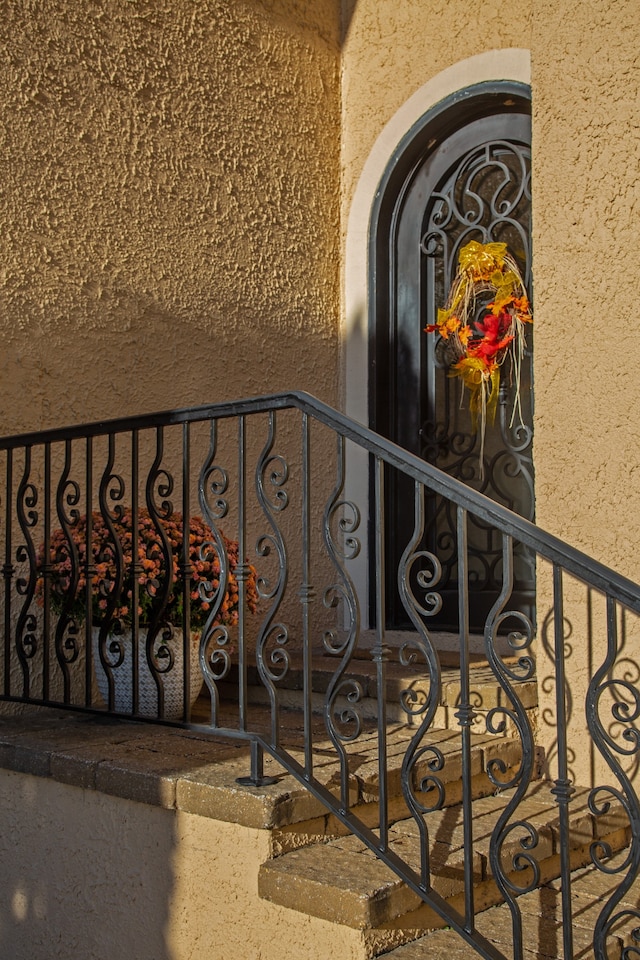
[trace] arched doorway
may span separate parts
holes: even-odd
[[[514,387],[503,386],[495,424],[486,431],[483,470],[480,465],[478,435],[474,434],[467,408],[460,404],[459,382],[449,377],[446,361],[435,339],[423,332],[444,302],[457,265],[458,252],[469,240],[505,242],[518,262],[531,294],[530,100],[526,85],[497,81],[466,89],[442,102],[418,122],[400,144],[385,173],[374,205],[370,235],[370,409],[372,425],[377,431],[524,516],[533,520],[534,502],[532,450],[532,338],[530,330],[521,386],[522,420],[511,421]],[[394,474],[387,479],[386,540],[389,561],[387,591],[388,626],[409,625],[395,586],[395,571],[413,527],[412,494]],[[478,524],[469,528],[471,629],[479,630],[501,587],[501,547],[492,540],[491,531]],[[435,627],[457,629],[457,603],[454,519],[444,500],[430,498],[426,548],[436,553],[444,569],[438,589],[444,603]],[[511,602],[532,617],[535,603],[535,571],[528,551],[516,548],[516,583]]]

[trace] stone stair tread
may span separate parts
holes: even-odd
[[[356,853],[348,846],[316,844],[287,854],[273,862],[287,860],[286,869],[267,873],[260,869],[258,885],[259,893],[263,898],[311,915],[359,929],[366,929],[380,924],[401,913],[415,909],[420,900],[387,867],[365,848]],[[330,846],[330,856],[326,855]]]
[[[518,905],[522,916],[524,959],[529,960],[560,960],[564,957],[561,885],[560,880],[553,880],[518,898]],[[574,955],[589,960],[593,957],[593,929],[605,902],[616,889],[617,880],[589,865],[571,873],[572,921]],[[446,957],[450,960],[467,960],[471,949],[453,930],[440,929],[381,955],[379,960],[424,960],[428,957]],[[512,955],[513,938],[511,914],[507,904],[499,904],[476,915],[476,929],[499,949],[509,959]],[[619,960],[624,947],[637,946],[629,935],[634,923],[632,918],[627,918],[626,930],[622,924],[615,927],[607,940],[607,960]],[[640,882],[636,884],[621,900],[619,909],[626,907],[637,910],[640,899]],[[619,863],[624,853],[612,858],[610,865]]]
[[[368,801],[377,798],[377,786],[379,782],[379,750],[377,725],[370,721],[364,724],[360,736],[347,746],[350,773],[357,778]],[[508,767],[519,762],[521,751],[520,741],[510,737],[487,733],[471,733],[471,775],[484,772],[491,761],[501,759]],[[422,739],[422,747],[438,747],[445,759],[444,768],[437,774],[444,784],[457,781],[461,775],[461,763],[462,751],[460,729],[436,728],[428,731]],[[391,795],[401,796],[400,775],[405,752],[416,729],[402,722],[389,722],[386,727],[386,744],[388,787]],[[304,762],[304,741],[300,714],[293,710],[280,710],[282,740],[294,759]],[[324,765],[334,762],[337,776],[338,768],[335,747],[327,735],[324,723],[317,720],[314,730],[314,752]],[[253,728],[262,732],[269,738],[271,716],[269,710],[255,705],[252,720]],[[433,756],[425,754],[425,759],[417,765],[416,775],[429,772],[428,765]],[[194,720],[206,719],[206,707],[200,701],[194,709]],[[233,726],[233,720],[229,718],[229,725]]]
[[[408,912],[422,907],[422,902],[362,841],[351,835],[285,854],[263,864],[260,870],[260,893],[264,898],[296,910],[303,909],[315,916],[361,929],[391,922]],[[463,895],[463,869],[465,857],[461,807],[450,807],[428,814],[425,819],[428,826],[432,885],[434,890],[447,900]],[[550,864],[550,870],[557,869],[559,834],[558,808],[548,782],[535,782],[513,816],[518,820],[526,819],[537,832],[536,860]],[[477,901],[483,905],[500,902],[501,897],[491,875],[489,845],[492,832],[512,793],[508,791],[473,802],[474,853],[473,867],[474,883],[484,884],[487,889]],[[617,837],[619,847],[627,842],[621,811],[612,811],[605,827],[587,810],[588,790],[577,790],[570,807],[571,847],[580,857],[597,836]],[[390,851],[399,856],[419,877],[421,870],[418,827],[414,819],[398,821],[389,829],[388,842]],[[502,847],[502,863],[513,862],[513,857],[523,852],[522,840],[529,836],[524,828],[517,828],[507,836]],[[543,870],[541,880],[545,881],[555,874]],[[527,878],[521,874],[520,883]]]
[[[483,734],[471,734],[471,762],[470,771],[472,776],[483,774],[492,760],[501,759],[509,768],[517,764],[521,754],[521,746],[518,740]],[[437,775],[443,785],[459,782],[462,772],[462,747],[459,731],[445,729],[441,731],[433,730],[422,739],[421,747],[437,747],[444,757],[444,765]],[[405,727],[403,731],[392,731],[387,740],[387,786],[392,796],[402,796],[401,781],[402,764],[408,744]],[[362,785],[364,797],[368,802],[377,799],[380,780],[377,751],[360,762],[352,760],[350,766]],[[415,764],[414,773],[417,780],[432,773],[429,764],[434,755],[428,752]],[[487,790],[492,789],[487,779]]]
[[[277,782],[265,787],[240,787],[235,778],[248,775],[247,746],[238,741],[201,739],[195,734],[171,729],[154,734],[163,744],[152,749],[144,737],[134,750],[128,747],[117,752],[124,779],[137,767],[159,766],[159,775],[174,779],[178,803],[188,805],[204,815],[233,820],[235,810],[244,809],[254,824],[257,815],[261,826],[279,828],[328,814],[327,808],[274,758],[265,755],[265,773]],[[377,729],[364,731],[349,751],[349,802],[368,822],[377,815],[379,792],[379,746]],[[520,746],[518,741],[485,734],[471,734],[471,772],[477,778],[482,778],[484,792],[492,788],[485,773],[487,764],[498,756],[511,768],[519,762]],[[389,723],[386,733],[387,759],[387,794],[390,801],[407,814],[401,783],[402,763],[413,731],[405,725]],[[445,788],[458,785],[461,772],[461,742],[459,730],[432,730],[423,737],[422,746],[437,748],[445,759],[444,767],[438,774]],[[334,745],[318,725],[314,742],[314,776],[329,792],[338,796],[340,784],[340,765]],[[283,711],[283,741],[291,758],[303,767],[305,763],[304,739],[299,715]],[[414,767],[418,779],[430,773],[429,764],[432,754],[428,753]],[[262,709],[260,724],[254,716],[256,730],[261,724],[268,739],[271,713]],[[187,759],[194,750],[197,754],[197,763]],[[99,753],[101,766],[109,758]],[[375,808],[375,814],[366,814],[367,808]]]
[[[421,668],[417,665],[407,665],[391,660],[386,663],[387,699],[397,699],[403,691],[408,689],[427,696],[431,684],[425,667]],[[484,657],[474,656],[471,663],[471,688],[476,694],[475,702],[479,708],[488,709],[502,701],[499,684],[492,669]],[[376,698],[376,664],[371,658],[370,652],[364,649],[357,649],[345,674],[360,683],[364,698]],[[321,647],[313,650],[311,678],[313,692],[320,694],[326,693],[340,661],[329,655]],[[442,705],[455,705],[459,696],[460,671],[454,655],[442,653],[441,700]],[[292,648],[289,652],[290,664],[288,671],[277,683],[278,690],[303,691],[304,677],[301,652]],[[531,679],[518,684],[518,691],[527,690],[525,707],[536,704],[527,702],[535,695],[535,680]],[[250,665],[248,669],[248,684],[253,687],[262,687],[262,682],[256,666]],[[237,666],[230,674],[226,685],[222,685],[220,689],[237,689]],[[481,701],[482,693],[496,691],[486,704]],[[509,658],[507,662],[516,663],[516,658]]]
[[[479,956],[455,931],[448,929],[434,932],[385,954],[379,956],[379,960],[422,960],[445,957],[449,960],[468,960],[472,956]],[[562,923],[524,914],[523,919],[523,960],[563,960]],[[513,939],[510,913],[505,905],[491,908],[479,916],[478,930],[509,960],[513,955],[512,947]],[[584,960],[593,960],[594,955],[592,947],[593,928],[574,927],[573,943],[576,956]],[[624,944],[624,938],[613,935],[607,942],[607,960],[619,960]],[[598,915],[594,912],[594,921]],[[482,918],[486,915],[486,923]]]

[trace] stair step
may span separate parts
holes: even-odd
[[[426,930],[442,926],[442,921],[393,871],[377,859],[365,844],[352,836],[290,852],[262,865],[259,876],[259,892],[262,897],[285,907],[361,930],[384,927],[407,932],[407,938],[414,938],[418,929]],[[429,829],[432,887],[458,911],[462,912],[464,903],[463,868],[466,855],[462,836],[462,808],[458,806],[427,814],[426,821]],[[547,883],[559,874],[559,827],[557,803],[550,792],[550,783],[535,783],[515,814],[517,820],[525,819],[538,831],[538,842],[534,852],[540,868],[540,883]],[[578,867],[590,860],[589,848],[594,839],[606,840],[614,851],[629,843],[628,821],[621,812],[613,810],[605,817],[594,818],[587,807],[588,790],[577,790],[570,807],[572,865]],[[476,910],[483,910],[503,900],[491,873],[489,843],[493,829],[511,794],[506,793],[473,801],[474,848],[473,865]],[[411,819],[396,823],[389,829],[389,847],[416,871],[421,871],[417,824]],[[528,835],[523,829],[514,829],[503,844],[503,863],[524,850],[521,841]],[[518,885],[526,884],[527,871],[517,873]]]
[[[251,788],[252,794],[264,793],[264,802],[273,806],[271,820],[278,828],[277,844],[279,853],[301,845],[301,830],[307,843],[344,834],[347,830],[306,788],[284,772],[277,760],[266,757],[266,773],[277,778],[280,784],[265,788]],[[352,812],[371,828],[379,823],[380,776],[379,761],[380,751],[377,724],[364,722],[360,736],[352,743],[343,745],[348,755],[350,802]],[[471,789],[474,797],[481,797],[496,791],[487,773],[490,763],[498,759],[505,765],[504,779],[512,775],[522,760],[520,740],[501,735],[470,733],[470,753]],[[415,764],[414,782],[433,773],[429,765],[433,758],[428,748],[435,748],[441,752],[445,764],[437,774],[444,788],[444,803],[449,806],[461,801],[462,750],[460,730],[436,729],[427,732],[422,739],[423,758]],[[386,728],[386,785],[389,822],[405,819],[409,812],[402,789],[402,765],[415,729],[403,723],[389,723]],[[312,724],[313,754],[316,774],[328,791],[338,797],[340,788],[340,766],[335,746],[328,738],[323,716],[315,715]],[[305,765],[303,722],[299,711],[280,710],[281,745],[301,767]],[[271,711],[260,704],[251,707],[251,727],[269,740],[271,725]],[[220,722],[230,729],[237,725],[237,704],[226,702],[221,705]],[[193,709],[193,721],[207,723],[209,704],[207,696],[202,696]],[[302,830],[301,823],[311,820],[318,821]]]
[[[421,722],[421,716],[410,717],[401,705],[401,697],[409,691],[416,704],[427,701],[431,683],[424,663],[405,664],[400,661],[400,651],[410,634],[398,632],[390,635],[389,659],[386,665],[386,715],[391,722]],[[499,706],[511,705],[484,655],[472,653],[470,673],[471,702],[477,714],[474,730],[484,731],[487,711]],[[376,663],[372,659],[373,634],[366,632],[361,635],[360,644],[355,650],[345,675],[359,684],[362,692],[357,708],[363,718],[375,719],[378,714]],[[459,654],[445,650],[440,653],[442,670],[440,695],[433,725],[440,728],[458,727],[455,715],[460,699],[460,679]],[[340,664],[340,659],[328,654],[324,647],[315,647],[312,653],[312,685],[311,706],[314,712],[321,713],[325,706],[325,696]],[[289,651],[290,667],[277,684],[279,702],[285,709],[300,710],[303,704],[304,676],[301,651],[292,647]],[[255,665],[250,665],[247,673],[249,702],[253,704],[269,705],[269,696]],[[517,695],[526,710],[537,707],[537,685],[534,678],[517,683]],[[238,688],[238,676],[236,665],[231,671],[226,682],[219,685],[221,695],[232,700]],[[336,710],[344,709],[349,705],[345,697],[336,700]],[[505,663],[517,664],[517,657],[505,657]]]
[[[522,916],[524,960],[557,960],[564,957],[563,934],[565,927],[562,912],[560,880],[553,880],[520,897],[518,903]],[[585,958],[593,958],[593,930],[605,903],[618,887],[620,875],[609,876],[590,865],[573,872],[571,878],[573,955]],[[451,929],[440,929],[382,955],[380,960],[424,960],[428,957],[445,957],[449,960],[468,960],[471,948]],[[510,910],[506,904],[489,908],[476,916],[476,929],[508,957],[512,955],[513,934]],[[635,885],[623,896],[617,909],[630,911],[623,923],[617,924],[606,941],[606,955],[609,960],[619,960],[625,947],[637,947],[637,942],[630,934],[637,922],[633,914],[640,899],[640,882],[636,881]],[[627,851],[612,858],[607,867],[617,866]]]

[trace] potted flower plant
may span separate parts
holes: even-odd
[[[91,513],[89,537],[86,514],[75,518],[66,531],[61,527],[51,533],[48,565],[44,543],[37,553],[37,599],[44,606],[46,579],[50,582],[50,602],[53,612],[77,625],[87,618],[87,573],[90,577],[90,613],[93,630],[93,651],[98,688],[107,704],[110,700],[109,676],[113,685],[111,700],[117,712],[131,712],[133,705],[132,643],[136,621],[138,638],[139,714],[155,714],[159,711],[158,682],[162,685],[165,718],[182,714],[183,686],[182,654],[184,628],[190,631],[192,697],[194,701],[203,683],[199,663],[199,642],[220,586],[220,560],[214,534],[201,517],[192,516],[188,523],[189,623],[185,623],[185,595],[183,538],[185,526],[181,512],[153,518],[147,509],[138,510],[135,538],[132,509],[121,509],[111,519],[111,528],[100,511]],[[227,585],[214,623],[232,627],[238,623],[239,592],[237,578],[238,544],[220,533],[228,560]],[[257,611],[256,571],[249,565],[245,594],[249,612]],[[89,539],[91,546],[90,563],[86,562]],[[137,619],[134,613],[133,600],[137,598]]]

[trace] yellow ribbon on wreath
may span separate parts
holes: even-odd
[[[520,372],[525,343],[525,324],[533,322],[530,304],[518,266],[504,243],[494,242],[484,244],[471,240],[459,252],[458,267],[444,306],[438,310],[436,323],[425,327],[427,333],[436,333],[449,343],[449,355],[453,357],[449,375],[460,379],[469,396],[469,407],[473,432],[481,431],[480,472],[482,478],[485,433],[487,424],[495,422],[502,367],[508,356],[515,385],[515,399],[511,422],[518,415],[522,423],[520,396]],[[478,297],[492,297],[481,319],[471,326],[477,307]]]

